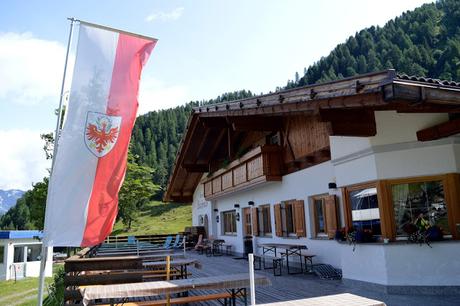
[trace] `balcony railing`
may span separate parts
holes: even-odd
[[[282,160],[281,147],[277,145],[266,145],[258,147],[247,153],[240,158],[232,162],[226,167],[215,172],[205,179],[204,183],[204,189],[205,199],[209,200],[227,194],[269,181],[281,181],[282,177]]]

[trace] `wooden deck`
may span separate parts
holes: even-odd
[[[264,275],[270,278],[273,286],[256,288],[256,303],[259,304],[293,300],[342,293],[350,293],[385,302],[388,306],[399,306],[412,305],[416,306],[431,305],[458,305],[459,296],[432,296],[410,295],[392,295],[364,288],[354,288],[346,286],[339,280],[323,280],[314,275],[310,274],[287,275],[286,271],[283,271],[283,275],[275,277],[273,275],[272,270],[261,270],[256,272]],[[203,255],[199,255],[195,252],[191,252],[187,255],[199,259],[202,264],[202,269],[189,268],[189,272],[192,272],[193,277],[209,276],[222,274],[241,273],[248,271],[248,261],[240,259],[234,259],[230,256],[210,257]],[[203,302],[195,305],[208,305],[213,306],[222,305],[217,302]],[[200,294],[205,292],[196,292],[193,294]]]

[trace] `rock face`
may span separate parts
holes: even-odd
[[[12,207],[16,204],[17,199],[19,199],[24,193],[24,191],[15,189],[10,189],[12,190],[0,190],[0,215],[2,215],[5,213]]]

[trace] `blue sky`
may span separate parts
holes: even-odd
[[[57,106],[64,61],[65,46],[69,28],[67,16],[160,38],[143,73],[140,96],[140,113],[180,105],[189,101],[213,98],[224,92],[242,89],[249,89],[256,93],[267,92],[285,84],[288,79],[293,79],[296,71],[302,74],[302,70],[329,53],[336,44],[343,42],[360,29],[374,25],[381,25],[404,12],[431,1],[415,0],[398,0],[376,1],[356,0],[294,1],[254,0],[214,1],[206,0],[184,1],[22,1],[5,0],[0,2],[0,144],[0,189],[13,188],[26,189],[45,175],[48,164],[45,160],[39,133],[53,131],[55,123],[53,111]]]

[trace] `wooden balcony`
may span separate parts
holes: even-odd
[[[227,167],[220,169],[212,174],[203,181],[205,199],[210,200],[214,198],[270,181],[282,181],[282,150],[280,146],[276,145],[266,145],[258,147],[247,153],[240,158],[230,163]]]

